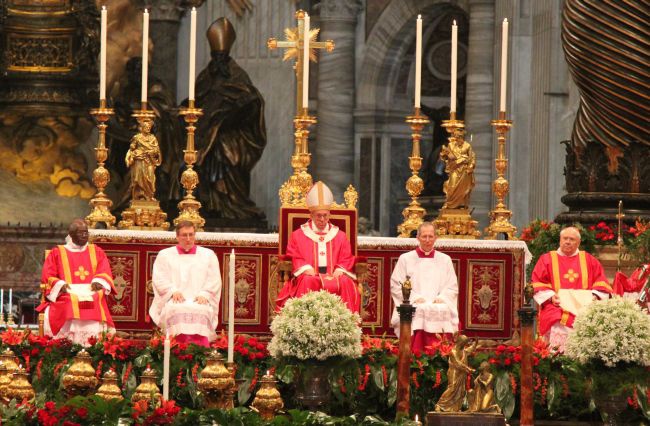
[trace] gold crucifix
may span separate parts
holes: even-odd
[[[284,61],[295,58],[294,70],[295,70],[297,82],[296,105],[296,115],[303,115],[302,109],[303,73],[304,68],[303,63],[304,36],[305,20],[305,13],[302,9],[295,12],[295,16],[298,21],[298,27],[284,29],[286,41],[280,41],[272,37],[267,40],[267,47],[272,50],[279,48],[286,48],[283,58]],[[316,62],[317,58],[315,49],[325,49],[328,53],[334,50],[335,45],[333,40],[328,40],[324,42],[315,41],[319,33],[320,28],[310,28],[309,33],[309,45],[310,49],[309,56],[311,62]]]

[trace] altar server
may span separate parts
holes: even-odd
[[[411,282],[412,288],[410,300],[416,309],[412,322],[412,328],[411,349],[421,351],[427,346],[438,340],[436,334],[450,334],[459,330],[459,321],[457,304],[458,292],[458,283],[455,271],[450,257],[434,249],[436,238],[434,225],[429,222],[422,222],[417,231],[418,248],[400,256],[391,277],[391,294],[396,307],[403,302],[402,285],[408,277]],[[399,315],[395,307],[391,320],[391,325],[395,328],[395,332],[399,337]]]
[[[114,325],[106,300],[107,295],[115,291],[112,274],[108,260],[103,250],[94,244],[88,244],[88,228],[83,219],[74,219],[70,225],[65,245],[60,245],[51,250],[44,263],[42,273],[42,281],[45,285],[46,300],[36,310],[45,313],[44,334],[58,338],[65,338],[82,345],[88,345],[88,337],[96,337],[103,332],[115,333]]]
[[[176,228],[177,245],[161,250],[158,254],[154,263],[152,276],[154,297],[149,313],[154,323],[183,343],[192,343],[203,346],[209,346],[209,342],[215,339],[222,285],[218,259],[214,252],[210,249],[195,245],[196,233],[194,223],[187,221],[180,221]]]
[[[331,209],[334,199],[331,190],[322,182],[316,182],[309,191],[306,197],[306,204],[310,211],[310,219],[291,234],[286,253],[292,259],[294,279],[285,283],[276,300],[276,310],[280,310],[290,297],[299,297],[310,291],[318,291],[323,289],[331,293],[339,295],[343,301],[352,312],[359,313],[361,298],[355,281],[357,277],[352,271],[355,261],[348,238],[344,232],[329,222]]]
[[[576,315],[593,300],[609,298],[612,291],[600,262],[589,253],[579,250],[581,238],[579,230],[574,227],[567,227],[560,232],[560,246],[557,250],[543,254],[539,259],[533,271],[531,280],[534,291],[534,300],[540,305],[539,318],[539,333],[549,342],[550,346],[562,351],[568,334],[573,325]]]

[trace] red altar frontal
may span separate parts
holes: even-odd
[[[517,241],[465,240],[448,240],[438,239],[435,248],[451,256],[459,279],[459,316],[464,333],[472,337],[501,340],[511,338],[518,325],[517,310],[522,303],[526,264],[531,260],[525,242]],[[281,285],[278,278],[278,234],[215,233],[199,232],[196,243],[216,251],[220,264],[223,284],[221,300],[220,330],[227,318],[229,254],[233,248],[236,252],[235,279],[235,312],[236,332],[261,335],[270,334],[269,326],[273,318],[274,301]],[[175,243],[174,232],[91,230],[91,239],[105,250],[110,260],[117,294],[108,302],[117,330],[135,337],[150,333],[153,325],[147,313],[153,297],[151,281],[153,263],[158,251]],[[385,333],[393,335],[390,321],[393,305],[390,293],[390,275],[399,255],[415,247],[416,239],[370,237],[358,237],[358,255],[367,258],[369,271],[364,290],[361,316],[365,333],[377,335]]]

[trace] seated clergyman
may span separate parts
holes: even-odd
[[[195,225],[188,221],[180,221],[176,228],[177,245],[160,251],[154,263],[152,276],[154,296],[149,312],[153,322],[181,342],[209,346],[209,342],[215,339],[222,285],[218,259],[214,252],[210,249],[195,245]]]

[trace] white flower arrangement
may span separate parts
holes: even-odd
[[[338,296],[324,291],[308,293],[299,298],[290,299],[272,322],[271,329],[273,336],[268,347],[270,354],[274,357],[293,357],[303,360],[315,359],[321,361],[338,356],[342,357],[357,358],[361,356],[361,332],[359,315],[350,311]]]
[[[631,300],[616,297],[611,299],[591,304],[576,319],[573,325],[573,329],[568,336],[564,354],[584,364],[597,360],[601,361],[608,367],[613,367],[620,362],[646,366],[650,366],[650,316]]]

